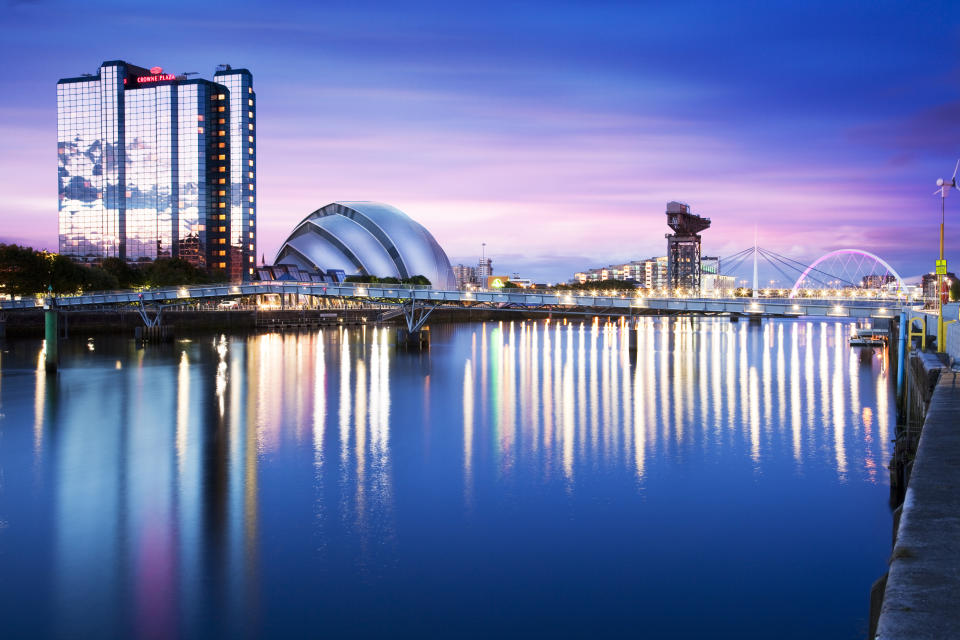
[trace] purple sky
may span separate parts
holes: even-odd
[[[196,71],[209,78],[218,62],[251,69],[258,94],[259,249],[270,261],[288,231],[310,211],[334,200],[377,200],[396,205],[431,230],[454,262],[475,263],[483,241],[498,273],[518,271],[539,280],[565,280],[577,269],[665,253],[665,202],[677,198],[714,221],[704,236],[704,253],[725,256],[751,245],[756,224],[762,246],[809,262],[832,248],[857,247],[878,253],[907,277],[933,269],[939,217],[935,178],[949,176],[960,153],[960,11],[954,3],[832,2],[670,3],[640,9],[637,3],[362,3],[203,3],[13,2],[0,9],[0,97],[0,240],[56,249],[56,80],[95,72],[103,60],[120,59],[173,72]],[[960,191],[947,200],[948,258],[960,242]]]

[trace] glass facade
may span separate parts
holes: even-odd
[[[229,254],[232,279],[242,278],[247,279],[252,275],[256,260],[255,197],[256,174],[255,157],[256,114],[255,95],[252,85],[252,75],[245,69],[233,69],[226,65],[214,75],[215,81],[228,88],[229,94],[229,162],[230,180],[229,184],[230,206],[227,222]]]
[[[79,261],[94,262],[114,256],[135,264],[165,257],[181,258],[237,281],[249,279],[255,262],[255,96],[250,72],[223,67],[216,73],[216,82],[163,73],[161,68],[144,69],[121,61],[104,62],[98,74],[58,81],[59,252]]]

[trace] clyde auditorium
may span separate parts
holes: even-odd
[[[358,201],[354,202],[334,202],[315,211],[301,221],[281,246],[274,261],[274,265],[293,265],[302,270],[323,273],[341,271],[348,275],[366,275],[404,279],[423,274],[438,289],[456,289],[456,280],[449,261],[444,251],[427,229],[393,206],[376,202]]]

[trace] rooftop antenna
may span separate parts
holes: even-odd
[[[944,255],[944,233],[945,211],[945,200],[948,193],[951,188],[957,189],[957,174],[960,169],[960,160],[957,161],[953,175],[949,180],[941,179],[937,180],[938,189],[933,193],[941,195],[941,220],[939,232],[939,258],[936,264],[938,321],[937,329],[937,351],[941,353],[945,351],[945,335],[943,317],[943,307],[947,267]]]
[[[184,76],[197,75],[200,73],[198,72],[184,72],[180,75]]]

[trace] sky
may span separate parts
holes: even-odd
[[[313,210],[336,200],[376,200],[394,205],[431,230],[454,263],[476,264],[483,242],[498,274],[518,272],[535,280],[563,281],[580,269],[665,254],[665,204],[679,199],[713,222],[703,236],[703,253],[725,257],[753,245],[755,229],[760,246],[808,263],[832,249],[859,248],[880,255],[906,278],[933,270],[940,216],[935,180],[950,176],[960,155],[960,7],[950,2],[504,2],[128,3],[9,1],[0,13],[0,241],[57,249],[56,80],[96,72],[103,61],[116,59],[210,78],[220,62],[252,70],[257,98],[258,251],[270,260],[294,225]],[[960,247],[960,191],[947,198],[947,258]]]

